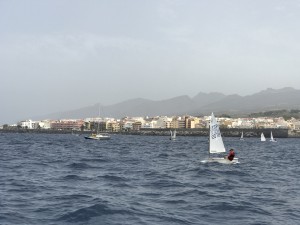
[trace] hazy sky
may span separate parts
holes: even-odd
[[[220,92],[226,94],[235,94],[246,95],[258,92],[269,87],[273,88],[292,87],[300,90],[300,0],[139,0],[0,0],[0,74],[1,78],[0,99],[0,124],[11,123],[38,115],[78,108],[95,104],[99,102],[104,105],[113,104],[137,97],[158,100],[184,95],[194,96],[200,92]]]

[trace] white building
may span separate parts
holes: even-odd
[[[156,119],[156,124],[154,128],[169,128],[172,120],[173,119],[166,116],[161,116],[163,117],[158,117],[157,121]]]
[[[158,122],[154,120],[150,122],[146,122],[141,125],[141,128],[155,128],[157,123]]]
[[[133,127],[133,123],[135,122],[131,121],[125,121],[123,124],[123,129],[127,130],[127,129],[131,130]]]
[[[51,127],[51,122],[48,120],[41,120],[43,121],[38,121],[38,126],[42,129],[50,129]],[[37,126],[36,130],[38,128]]]
[[[35,125],[35,122],[31,120],[24,120],[26,121],[22,121],[18,122],[18,125],[22,127],[20,128],[27,129],[34,129]]]

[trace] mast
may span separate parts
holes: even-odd
[[[97,134],[99,134],[100,126],[100,104],[99,102],[98,114],[99,122],[98,120],[98,125]]]
[[[209,130],[208,135],[209,133],[208,142],[208,153],[210,159],[210,145],[211,131],[211,126],[212,118],[211,116],[209,126]]]
[[[208,144],[208,153],[210,159],[210,139],[209,137]]]

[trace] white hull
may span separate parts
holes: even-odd
[[[110,138],[110,136],[108,135],[102,134],[99,134],[95,135],[85,136],[85,139],[100,140],[109,140]]]
[[[223,164],[235,164],[239,163],[238,160],[238,158],[235,158],[231,161],[227,159],[223,158],[208,158],[208,159],[201,162],[206,163],[208,163],[215,162]]]

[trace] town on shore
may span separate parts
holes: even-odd
[[[99,117],[80,119],[67,119],[51,120],[49,119],[37,121],[29,120],[20,121],[12,125],[5,124],[0,127],[0,130],[10,132],[44,132],[48,133],[53,132],[77,132],[86,133],[96,131],[129,134],[156,135],[166,135],[170,129],[176,129],[178,135],[207,135],[207,130],[209,126],[210,116],[197,117],[193,116],[186,115],[182,116],[167,116],[145,117],[125,117],[120,119],[110,118],[103,118]],[[287,120],[282,117],[269,117],[243,118],[217,117],[221,130],[229,136],[238,136],[243,129],[245,131],[244,136],[256,136],[260,135],[260,130],[273,130],[278,137],[300,137],[300,119],[291,118]]]

